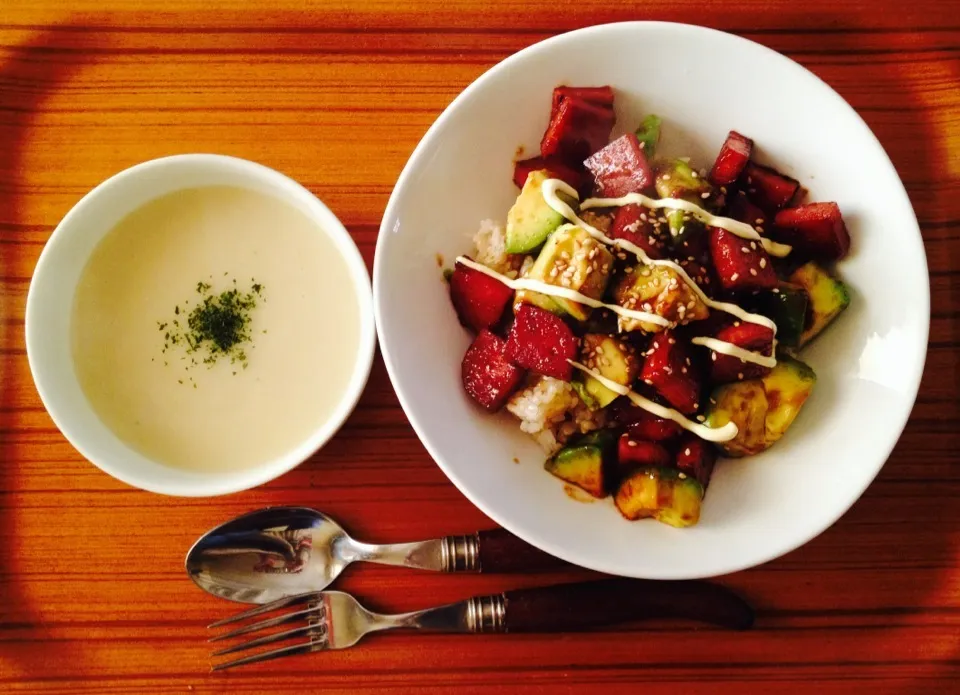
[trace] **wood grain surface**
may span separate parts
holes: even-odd
[[[408,692],[557,693],[584,690],[657,693],[957,693],[960,689],[960,415],[957,350],[960,321],[960,3],[946,0],[741,0],[714,4],[697,0],[652,0],[644,3],[441,0],[264,1],[4,0],[0,4],[0,624],[0,691],[54,693],[369,693]],[[180,152],[211,151],[258,160],[301,180],[342,218],[371,266],[378,225],[394,181],[418,140],[445,106],[472,80],[504,57],[550,35],[586,25],[626,19],[661,19],[706,24],[759,41],[796,59],[834,86],[869,123],[896,164],[920,219],[931,271],[932,317],[929,354],[918,403],[898,447],[876,482],[842,520],[815,541],[775,562],[723,580],[752,598],[761,612],[757,630],[741,635],[660,622],[578,635],[462,636],[383,635],[351,650],[299,658],[211,676],[204,626],[233,608],[195,589],[182,572],[183,554],[199,533],[233,515],[267,504],[315,505],[340,519],[359,537],[376,542],[412,540],[490,526],[434,465],[404,418],[379,358],[361,404],[337,438],[307,464],[258,490],[216,499],[171,499],[133,490],[99,472],[68,445],[45,413],[29,376],[23,337],[24,303],[33,266],[53,226],[84,193],[107,176],[144,159]],[[589,575],[578,570],[522,576],[437,576],[397,569],[355,566],[341,583],[378,610],[411,609],[468,596]]]

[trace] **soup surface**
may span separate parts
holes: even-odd
[[[285,454],[304,441],[330,415],[349,384],[360,342],[359,302],[344,258],[319,226],[295,207],[265,194],[233,187],[204,187],[177,191],[149,202],[122,220],[98,245],[83,272],[76,295],[71,326],[73,356],[80,384],[102,421],[126,443],[149,458],[171,466],[209,472],[243,469]]]

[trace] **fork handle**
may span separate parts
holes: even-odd
[[[701,581],[659,581],[615,578],[609,579],[511,591],[504,593],[503,628],[505,632],[561,632],[608,625],[647,618],[685,618],[739,630],[750,628],[755,620],[752,607],[736,593],[720,585]]]

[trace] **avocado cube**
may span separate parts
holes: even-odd
[[[703,487],[695,478],[673,468],[646,466],[635,470],[620,484],[615,497],[615,504],[622,515],[629,520],[645,518],[654,518],[663,523],[676,527],[688,527],[696,524],[699,520],[704,492]]]
[[[715,208],[717,197],[717,191],[705,177],[701,177],[687,162],[681,159],[676,159],[661,165],[655,180],[655,187],[660,197],[682,199],[709,210]],[[668,210],[665,214],[675,243],[680,243],[704,231],[704,225],[681,210]]]
[[[612,455],[615,440],[610,430],[599,430],[581,438],[576,442],[562,449],[545,463],[545,469],[553,475],[582,489],[597,498],[604,498],[608,493],[612,462]]]
[[[551,175],[545,169],[530,172],[516,201],[509,211],[507,217],[505,249],[508,254],[523,254],[533,251],[541,246],[550,234],[563,223],[564,218],[550,207],[542,195],[541,186]]]
[[[613,256],[607,248],[583,229],[574,225],[564,225],[551,234],[533,265],[524,276],[552,285],[572,289],[590,298],[599,300],[606,290],[613,263]],[[527,290],[519,290],[516,296],[515,307],[524,302],[535,304],[556,313],[569,315],[576,320],[585,321],[589,316],[593,308],[563,297],[549,296]]]
[[[718,444],[728,456],[737,457],[755,454],[768,449],[780,439],[794,421],[816,383],[816,375],[808,365],[781,353],[775,367],[764,377],[720,386],[711,395],[706,422],[709,427],[721,427],[731,421],[737,425],[739,430],[735,439]]]
[[[809,301],[806,291],[797,285],[781,281],[775,291],[763,296],[760,302],[760,311],[771,318],[777,326],[777,339],[779,343],[787,347],[799,347],[802,335],[804,331]]]
[[[809,262],[794,271],[789,278],[789,282],[800,287],[807,293],[809,300],[805,326],[799,340],[799,346],[804,346],[823,331],[850,303],[849,289],[839,280],[831,276],[824,268],[813,262]]]
[[[624,341],[610,335],[600,334],[584,334],[581,343],[581,362],[586,366],[598,372],[604,377],[624,386],[630,386],[638,376],[639,366],[635,348]],[[585,376],[584,387],[602,409],[618,397],[617,393],[590,376]]]
[[[618,282],[614,290],[614,296],[618,304],[632,310],[658,314],[669,321],[682,324],[704,319],[709,315],[709,310],[700,298],[672,267],[660,265],[645,266],[641,265],[634,268],[628,268]],[[631,318],[620,316],[618,320],[619,329],[622,333],[637,330],[653,333],[664,330],[664,326]]]

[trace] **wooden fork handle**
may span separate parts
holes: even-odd
[[[701,581],[660,581],[615,578],[505,592],[504,625],[506,632],[562,632],[651,618],[684,618],[739,630],[750,628],[754,621],[754,611],[748,603],[734,592],[720,585]]]

